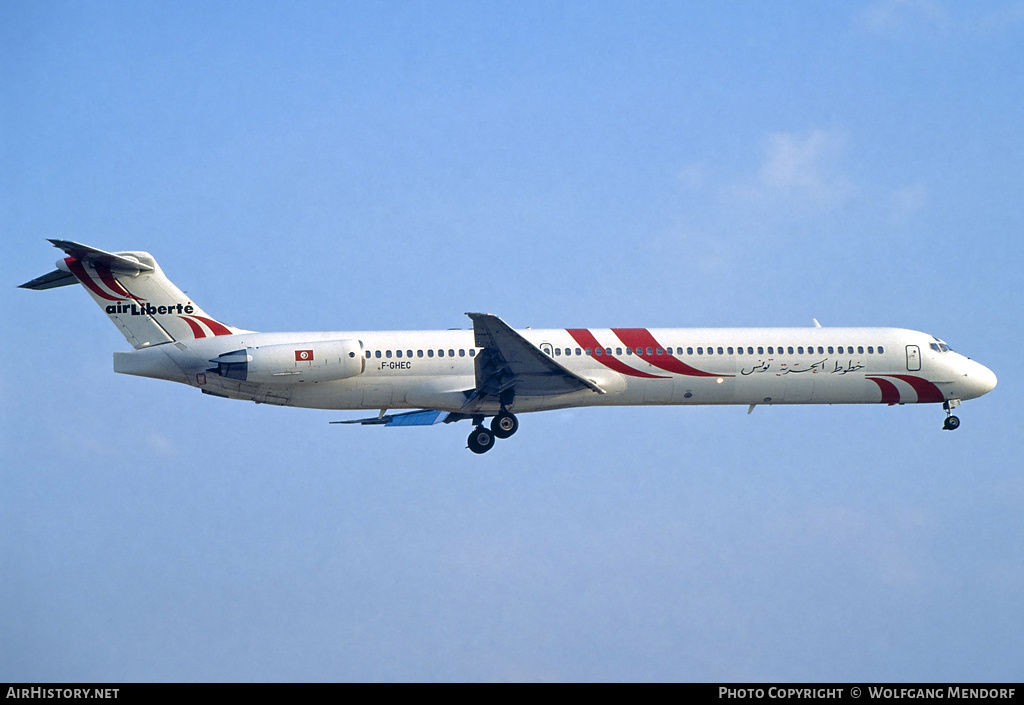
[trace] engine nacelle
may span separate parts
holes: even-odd
[[[357,340],[334,340],[325,341],[270,345],[247,348],[223,354],[212,360],[218,366],[208,371],[226,378],[262,384],[294,384],[306,382],[320,382],[344,379],[358,375],[363,371],[365,364],[361,342]]]

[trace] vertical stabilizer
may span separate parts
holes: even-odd
[[[166,277],[152,256],[145,252],[110,253],[69,241],[51,240],[54,245],[69,255],[57,263],[57,270],[20,286],[31,289],[45,289],[79,282],[136,349],[175,341],[183,341],[248,332],[222,323],[209,316]]]

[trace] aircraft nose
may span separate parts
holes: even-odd
[[[986,393],[993,390],[997,385],[997,376],[989,368],[982,366],[982,373],[979,377],[979,381],[982,385],[983,391],[982,393]]]
[[[970,383],[976,396],[980,396],[993,390],[997,384],[997,377],[990,369],[976,362],[969,375]]]

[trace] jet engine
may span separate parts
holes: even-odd
[[[225,353],[210,361],[217,366],[207,371],[226,378],[262,384],[293,384],[305,382],[320,382],[344,379],[358,375],[363,371],[365,363],[361,342],[356,340],[322,341],[256,346]]]

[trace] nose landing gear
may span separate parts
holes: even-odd
[[[957,416],[952,414],[953,409],[960,405],[960,401],[955,399],[943,402],[943,409],[947,412],[947,417],[944,422],[943,427],[944,430],[956,430],[960,425],[960,421]]]

